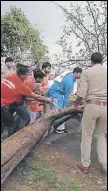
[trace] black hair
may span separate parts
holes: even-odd
[[[17,69],[25,67],[29,69],[29,66],[18,63],[17,62],[16,69]]]
[[[5,64],[8,62],[13,62],[15,60],[13,58],[9,57],[8,56],[5,60]]]
[[[96,52],[92,54],[91,57],[91,61],[96,64],[99,64],[97,63],[101,64],[103,59],[103,55],[101,53],[97,52]]]
[[[49,62],[45,62],[44,64],[43,62],[42,69],[49,67],[51,68],[51,64]]]
[[[28,66],[21,64],[20,63],[17,67],[17,68],[16,72],[18,76],[22,75],[26,75],[28,72]]]
[[[41,78],[41,79],[45,77],[45,75],[42,71],[41,69],[37,68],[35,68],[33,72],[34,73],[34,77],[35,79],[40,78]]]
[[[73,73],[82,73],[82,69],[79,67],[75,67],[73,71]]]
[[[16,68],[17,69],[23,64],[17,63]]]

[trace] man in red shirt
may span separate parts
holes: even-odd
[[[6,125],[9,129],[8,134],[9,136],[16,132],[18,129],[18,125],[16,121],[14,119],[12,112],[16,112],[20,117],[21,121],[20,128],[22,128],[27,125],[28,125],[30,121],[30,117],[28,112],[27,109],[22,102],[22,95],[30,97],[42,102],[51,102],[51,99],[43,97],[43,96],[35,94],[32,90],[23,83],[26,78],[28,74],[28,66],[20,65],[20,67],[18,67],[16,73],[14,73],[8,76],[2,80],[1,87],[1,114],[2,124]]]

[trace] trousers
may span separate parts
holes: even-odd
[[[52,103],[50,104],[47,103],[46,105],[47,109],[47,111],[57,109],[59,109],[59,107],[57,103],[57,99],[55,98],[54,98]],[[58,128],[57,126],[57,130],[62,130],[60,131],[65,130],[65,123],[61,124]]]
[[[23,103],[14,103],[12,104],[7,106],[1,107],[1,115],[2,121],[1,119],[2,124],[6,125],[8,128],[8,134],[9,136],[16,132],[17,130],[22,129],[22,128],[30,123],[30,116],[27,110],[27,109]],[[16,117],[13,116],[13,113],[16,112]]]
[[[90,156],[91,154],[91,146],[93,135],[95,134],[97,139],[97,143],[96,148],[97,148],[98,160],[100,164],[107,164],[107,143],[105,135],[107,126],[107,106],[98,105],[92,104],[86,104],[85,107],[82,119],[82,132],[81,149],[81,161],[83,166],[88,168],[91,162]]]
[[[35,122],[35,121],[41,117],[41,111],[33,112],[29,111],[30,115],[30,124]]]

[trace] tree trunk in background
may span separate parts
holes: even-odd
[[[55,122],[57,127],[57,123],[59,124],[70,118],[74,115],[78,115],[76,114],[83,111],[79,110],[72,109],[71,107],[68,107],[68,108],[56,111],[51,111],[45,114],[39,119],[34,123],[27,126],[11,136],[2,142],[1,147],[1,184],[3,184],[3,183],[17,165],[22,161],[24,157],[28,154],[35,144],[39,143],[39,142],[42,138],[48,129],[50,128],[54,121],[59,120],[58,122]],[[61,118],[61,122],[60,120]]]

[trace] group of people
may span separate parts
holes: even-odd
[[[33,69],[29,67],[22,64],[17,64],[14,70],[13,69],[14,62],[12,58],[6,58],[5,63],[4,69],[2,70],[1,95],[1,113],[2,125],[8,126],[8,134],[9,136],[16,132],[20,129],[31,123],[35,122],[44,112],[44,102],[48,103],[49,109],[61,109],[67,107],[70,94],[72,90],[77,79],[81,79],[79,81],[77,93],[77,98],[74,105],[72,107],[76,109],[80,107],[82,101],[83,99],[85,103],[84,110],[82,121],[82,129],[81,152],[81,161],[78,165],[79,169],[84,172],[87,173],[91,162],[90,157],[91,149],[91,145],[94,131],[96,128],[97,134],[97,147],[98,159],[101,165],[104,172],[108,171],[107,170],[107,150],[106,139],[105,135],[107,124],[107,74],[106,70],[102,66],[103,56],[97,52],[91,55],[91,66],[89,69],[82,71],[83,70],[79,67],[74,68],[73,71],[67,71],[55,77],[51,73],[51,64],[48,62],[44,63],[41,68],[37,68]],[[55,129],[56,133],[66,133],[65,124],[61,124],[56,130]]]
[[[8,133],[9,137],[11,135],[20,129],[24,127],[30,123],[35,121],[38,116],[39,113],[42,109],[40,103],[49,102],[50,104],[51,100],[52,99],[43,96],[44,92],[46,91],[47,85],[47,76],[45,73],[47,69],[45,69],[51,67],[50,63],[47,63],[43,64],[42,70],[40,69],[34,69],[34,71],[32,71],[29,67],[22,64],[17,63],[15,71],[12,70],[13,68],[14,63],[12,58],[6,58],[5,63],[5,71],[3,68],[2,72],[1,93],[1,112],[2,124],[8,127]],[[37,90],[36,84],[39,84],[37,83],[41,83],[41,88],[37,88],[39,89]],[[16,113],[16,116],[13,115]]]
[[[25,65],[18,63],[16,66],[15,72],[13,69],[14,63],[13,59],[8,57],[5,61],[5,65],[2,71],[1,97],[1,102],[2,106],[1,110],[2,120],[2,124],[7,125],[8,129],[9,136],[30,123],[34,122],[43,114],[44,110],[44,104],[42,103],[47,102],[49,105],[50,109],[60,109],[66,107],[68,103],[69,94],[73,88],[76,79],[80,78],[82,70],[81,68],[77,67],[71,72],[72,71],[65,72],[59,76],[58,75],[55,79],[54,77],[51,73],[51,65],[49,62],[45,62],[42,66],[42,68],[38,68],[32,69],[32,67],[29,67]],[[63,123],[56,131],[56,133],[65,133],[65,127]],[[15,117],[14,113],[16,113]]]

